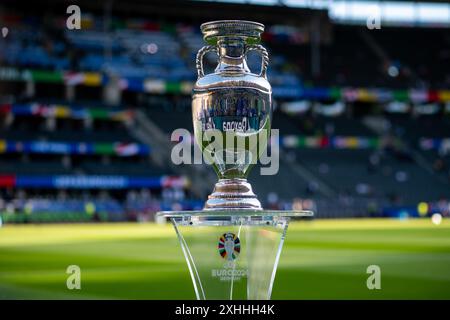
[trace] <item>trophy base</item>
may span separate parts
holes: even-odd
[[[222,300],[266,300],[270,299],[276,272],[290,217],[305,218],[313,217],[313,213],[309,211],[240,210],[203,211],[185,211],[159,212],[158,215],[170,219],[176,231],[191,277],[197,300],[217,299]]]
[[[215,185],[213,193],[209,195],[204,207],[204,210],[210,211],[213,210],[240,210],[245,209],[258,210],[262,210],[261,204],[254,193],[250,184],[246,179],[236,178],[230,179],[220,179]]]

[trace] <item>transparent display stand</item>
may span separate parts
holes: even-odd
[[[312,212],[308,211],[235,210],[211,211],[196,211],[162,212],[157,214],[170,219],[173,224],[189,269],[197,299],[201,300],[212,299],[266,300],[270,299],[278,263],[290,219],[294,217],[299,218],[312,217]]]

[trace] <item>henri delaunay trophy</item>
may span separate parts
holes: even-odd
[[[207,162],[211,164],[219,178],[201,211],[160,212],[162,216],[170,218],[176,230],[192,279],[197,299],[240,299],[263,300],[270,299],[275,275],[290,217],[312,216],[312,211],[264,211],[247,178],[249,172],[266,150],[270,139],[272,108],[272,91],[266,75],[269,62],[268,52],[259,42],[265,25],[252,21],[225,20],[205,23],[200,26],[206,46],[199,50],[196,62],[198,77],[193,89],[192,102],[192,115],[195,140]],[[251,50],[261,54],[261,67],[259,73],[253,73],[247,66],[246,56]],[[204,74],[203,57],[209,51],[218,55],[218,64],[213,73]]]

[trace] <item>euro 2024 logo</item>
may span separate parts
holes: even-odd
[[[218,245],[219,254],[220,254],[222,258],[226,259],[227,261],[231,261],[235,260],[238,256],[240,252],[240,241],[238,237],[233,233],[225,233],[220,237]]]
[[[225,259],[225,262],[222,269],[212,269],[212,277],[217,278],[221,281],[227,282],[232,281],[238,281],[242,278],[248,276],[248,270],[245,268],[236,268],[235,260],[237,259],[239,255],[241,250],[241,246],[240,239],[233,233],[229,232],[224,234],[219,238],[218,249],[219,253],[222,258]]]

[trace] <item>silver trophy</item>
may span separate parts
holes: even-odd
[[[284,211],[264,210],[246,179],[251,169],[266,149],[270,135],[272,111],[271,87],[266,76],[269,59],[266,49],[258,44],[264,28],[263,24],[247,21],[226,20],[205,23],[200,26],[207,45],[199,50],[197,57],[198,78],[193,90],[192,111],[195,139],[205,158],[214,167],[219,179],[203,210],[160,212],[159,215],[169,218],[173,224],[189,269],[197,299],[270,299],[277,266],[290,218],[312,216],[310,211]],[[261,69],[258,74],[252,73],[247,66],[246,57],[251,50],[261,53]],[[214,72],[204,75],[203,58],[207,52],[215,52],[218,57],[218,64]]]
[[[201,25],[201,30],[208,45],[199,50],[197,57],[197,65],[198,79],[193,89],[192,108],[194,134],[198,145],[217,173],[219,180],[205,205],[205,210],[242,209],[251,209],[262,210],[261,205],[246,179],[252,167],[257,161],[266,148],[270,134],[272,110],[271,86],[267,80],[266,75],[269,60],[267,50],[259,44],[261,34],[264,30],[264,26],[257,22],[228,20],[224,21],[209,22]],[[203,58],[206,52],[217,52],[219,63],[214,73],[204,75]],[[252,73],[247,66],[246,57],[249,51],[258,51],[262,57],[261,70],[259,74]],[[223,148],[217,150],[216,145]]]

